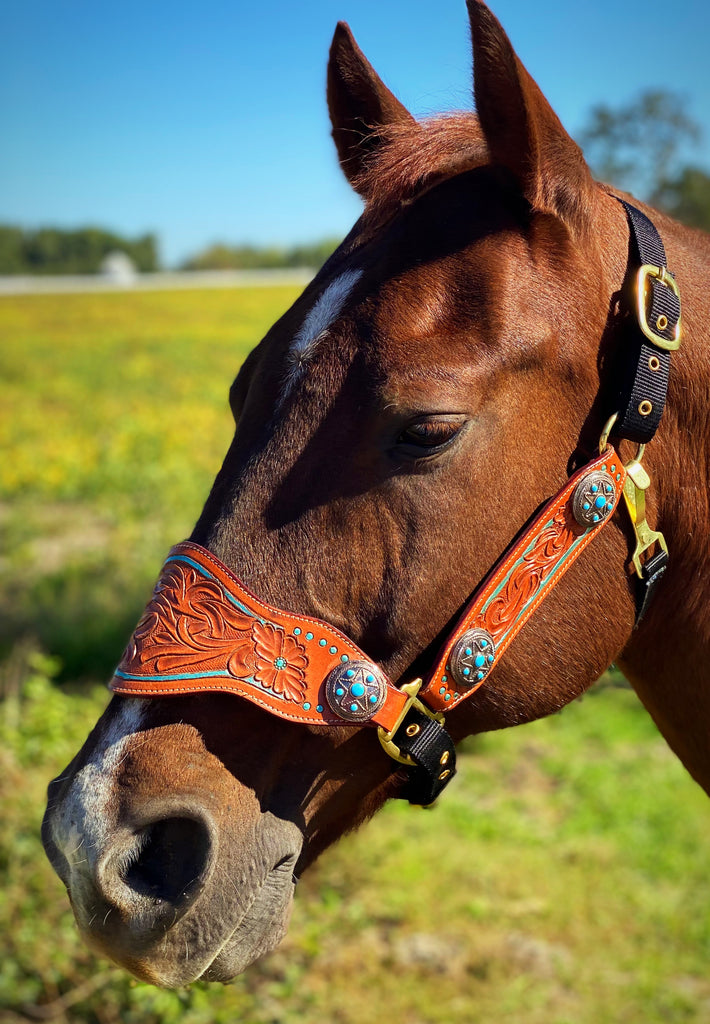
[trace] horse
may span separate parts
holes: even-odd
[[[703,280],[710,255],[710,239],[594,181],[586,162],[482,0],[469,0],[476,111],[417,121],[378,77],[343,22],[335,31],[328,67],[328,104],[340,167],[365,203],[361,218],[301,296],[248,356],[229,392],[236,432],[189,542],[175,548],[112,683],[115,694],[79,754],[50,786],[42,834],[47,854],[67,889],[79,928],[90,945],[138,977],[163,986],[232,978],[278,944],[286,931],[296,880],[331,843],[399,795],[425,802],[454,774],[453,744],[472,734],[508,727],[556,712],[582,693],[613,661],[620,665],[672,749],[700,785],[710,789],[710,621],[702,572],[710,526],[707,480],[710,463],[710,350],[703,337],[710,306]],[[517,557],[533,531],[545,559],[558,540],[540,542],[540,516],[551,500],[577,554],[493,662],[492,632],[469,630],[459,653],[445,655],[441,671],[458,664],[457,683],[440,674],[428,704],[416,679],[431,678],[443,645],[487,579],[499,584],[501,553]],[[627,286],[634,248],[629,213],[620,198],[657,229],[674,276],[657,267],[652,285],[660,293],[683,292],[682,347],[678,353],[678,309],[649,323],[644,287],[636,319],[649,337],[630,343]],[[645,432],[619,429],[620,352],[643,351],[643,368],[666,376],[668,402],[653,443],[643,452]],[[611,480],[602,529],[566,519],[572,488],[588,510],[592,494],[587,465]],[[163,673],[163,691],[141,682],[146,649]],[[421,728],[433,737],[435,772],[411,743]],[[653,573],[633,549],[645,539],[666,563]],[[305,665],[319,667],[311,706]],[[465,675],[469,664],[486,677],[474,686]],[[657,400],[636,402],[642,420]],[[640,618],[635,587],[647,584]]]

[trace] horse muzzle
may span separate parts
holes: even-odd
[[[87,944],[143,980],[173,988],[201,978],[228,981],[281,941],[287,928],[294,889],[294,872],[304,841],[299,827],[261,808],[254,792],[223,771],[216,773],[216,758],[200,748],[195,730],[183,725],[143,732],[126,732],[137,701],[121,701],[105,726],[98,754],[75,771],[66,773],[50,784],[48,807],[42,827],[43,841],[50,861],[67,888],[78,926]],[[124,770],[145,780],[128,796],[124,790]],[[171,737],[172,759],[156,752]],[[152,732],[165,734],[156,740]]]

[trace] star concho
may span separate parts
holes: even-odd
[[[326,698],[331,710],[346,721],[361,722],[369,720],[383,705],[386,698],[387,686],[378,668],[372,663],[362,660],[353,660],[337,666],[329,674],[326,679]]]
[[[473,628],[465,632],[456,643],[452,651],[449,661],[449,670],[459,688],[467,690],[478,685],[483,681],[495,662],[495,645],[491,636],[487,631],[481,628]]]
[[[611,476],[603,471],[596,471],[590,473],[581,480],[574,491],[572,509],[575,520],[582,526],[595,526],[607,519],[613,510],[615,502],[615,493],[614,482]]]

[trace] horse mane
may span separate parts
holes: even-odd
[[[412,123],[396,123],[379,127],[376,132],[378,143],[369,159],[354,181],[355,189],[367,199],[363,219],[369,225],[395,213],[398,208],[411,202],[433,186],[464,172],[487,163],[489,156],[477,116],[470,112],[458,112],[453,114],[441,115]]]

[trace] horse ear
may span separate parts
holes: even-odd
[[[414,118],[383,83],[358,46],[347,24],[339,21],[331,45],[327,79],[327,95],[333,135],[341,166],[350,183],[355,185],[368,157],[376,151],[382,140],[379,129],[394,123],[414,123]]]
[[[474,89],[477,112],[493,163],[506,167],[513,173],[525,197],[534,209],[555,214],[575,232],[583,231],[587,218],[587,208],[592,189],[592,177],[580,149],[567,133],[538,86],[518,58],[502,26],[482,0],[467,0],[473,41]]]

